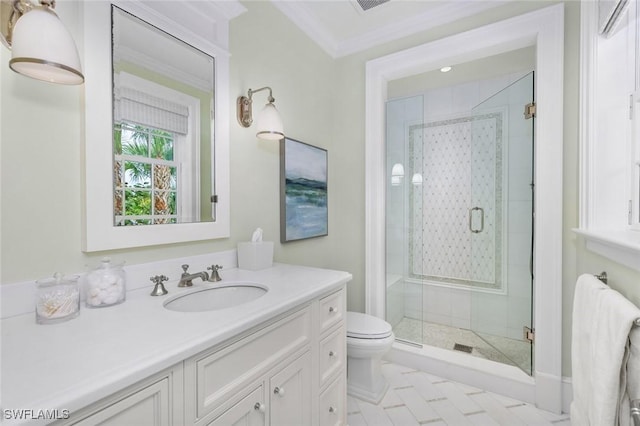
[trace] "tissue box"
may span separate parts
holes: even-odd
[[[242,242],[238,243],[237,251],[238,257],[238,266],[240,269],[253,270],[257,270],[271,267],[273,259],[273,242],[264,241],[260,242]]]

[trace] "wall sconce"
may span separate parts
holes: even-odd
[[[422,175],[419,173],[415,173],[412,177],[412,184],[418,186],[418,185],[422,185],[424,180]]]
[[[35,5],[29,0],[2,0],[2,17],[0,22],[2,29],[2,41],[12,52],[12,57],[9,63],[10,68],[16,72],[35,79],[62,84],[73,85],[82,84],[84,80],[77,48],[73,39],[54,11],[55,0],[40,0],[40,5]]]
[[[256,136],[261,139],[270,140],[279,140],[284,138],[284,133],[282,120],[278,111],[273,103],[275,100],[272,95],[272,91],[270,87],[263,87],[256,90],[248,89],[248,96],[240,96],[237,100],[237,118],[240,125],[247,128],[250,127],[253,121],[252,112],[252,95],[263,90],[269,90],[268,102],[260,113],[257,120],[257,131]]]
[[[404,173],[404,168],[402,164],[401,163],[397,163],[393,165],[391,173],[391,182],[392,186],[398,186],[400,185],[405,172]]]

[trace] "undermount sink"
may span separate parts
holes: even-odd
[[[233,307],[255,300],[263,296],[267,293],[268,289],[260,284],[247,282],[235,282],[221,285],[214,287],[200,289],[176,296],[168,300],[164,303],[164,307],[170,310],[184,312],[199,312],[216,310],[220,310]]]

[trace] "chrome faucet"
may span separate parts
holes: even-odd
[[[193,285],[192,280],[196,278],[200,278],[204,281],[209,281],[209,274],[205,271],[200,272],[192,274],[189,274],[187,271],[190,265],[184,264],[182,266],[183,272],[179,281],[178,287],[189,287]]]

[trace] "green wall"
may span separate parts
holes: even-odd
[[[348,270],[355,277],[348,287],[348,307],[352,310],[364,311],[365,202],[364,139],[365,65],[368,60],[553,4],[548,1],[508,3],[490,11],[343,58],[332,59],[269,2],[245,2],[248,12],[233,20],[230,26],[231,73],[230,94],[231,238],[227,239],[116,251],[108,254],[132,264],[233,249],[238,241],[248,240],[256,226],[265,229],[265,239],[276,241],[275,256],[277,261]],[[1,283],[7,283],[49,276],[55,271],[78,272],[105,253],[83,254],[80,248],[81,241],[83,88],[56,86],[29,79],[11,72],[7,65],[10,55],[6,47],[0,47],[1,189]],[[254,128],[241,128],[235,121],[235,97],[265,85],[271,86],[288,136],[327,149],[329,154],[329,236],[284,244],[279,243],[279,151],[277,143],[256,140]],[[572,232],[578,221],[579,1],[566,2],[565,34],[564,226],[563,239],[563,325],[563,375],[570,375],[570,323],[574,282],[580,273],[608,270],[612,285],[640,306],[640,274],[585,250],[583,241]],[[82,47],[80,8],[76,2],[58,2],[57,11]],[[266,94],[258,93],[254,98],[257,107],[266,100]]]

